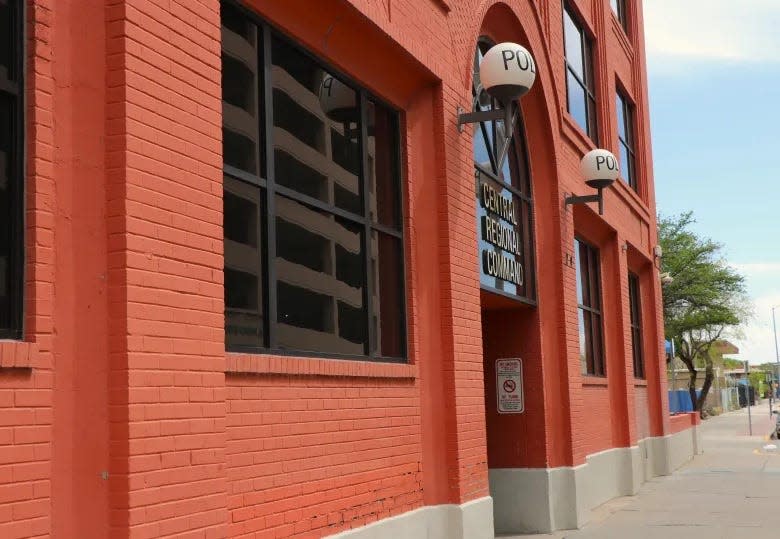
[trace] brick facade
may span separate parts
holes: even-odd
[[[223,280],[223,208],[220,7],[218,0],[27,0],[27,171],[25,340],[0,343],[0,537],[232,537],[320,537],[428,506],[463,503],[489,497],[488,468],[550,468],[581,465],[588,455],[672,432],[668,418],[659,280],[653,257],[656,229],[641,0],[630,1],[628,38],[605,0],[569,0],[593,40],[600,146],[617,153],[616,86],[636,105],[638,193],[620,181],[607,191],[603,218],[593,208],[564,206],[564,197],[589,191],[580,178],[579,160],[594,145],[567,113],[561,2],[525,0],[325,0],[244,0],[249,9],[401,111],[405,217],[404,221],[409,363],[395,364],[225,352]],[[508,307],[479,288],[471,127],[457,131],[456,107],[470,108],[473,51],[479,35],[524,44],[538,64],[537,84],[522,101],[533,184],[538,305]],[[600,248],[608,378],[590,379],[581,375],[573,251],[575,232]],[[496,412],[494,359],[519,356],[525,361],[526,413],[507,417]],[[647,381],[633,377],[627,270],[640,276]]]

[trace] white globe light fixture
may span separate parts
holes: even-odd
[[[520,45],[508,42],[495,45],[485,53],[479,67],[481,83],[486,92],[497,99],[504,105],[524,95],[529,92],[536,78],[536,65],[529,51]]]
[[[619,163],[615,156],[607,150],[603,149],[596,149],[587,153],[582,159],[580,165],[580,170],[586,184],[591,187],[597,189],[597,194],[584,196],[571,196],[566,198],[565,204],[575,204],[593,202],[598,202],[599,206],[599,214],[603,215],[603,190],[613,184],[618,178],[620,174]]]
[[[620,172],[618,162],[615,156],[609,151],[602,149],[597,149],[589,152],[581,159],[580,169],[587,185],[594,188],[605,188],[610,186],[614,181],[618,179]]]
[[[513,133],[516,114],[516,105],[514,101],[529,92],[536,78],[536,64],[530,52],[521,45],[509,41],[492,46],[484,55],[479,65],[479,78],[482,88],[486,93],[500,102],[503,107],[466,113],[459,105],[457,109],[458,118],[457,122],[458,130],[462,133],[464,124],[500,120],[504,120],[507,133]],[[503,166],[511,138],[510,136],[506,141],[498,160],[498,169]],[[474,100],[480,99],[480,91]]]

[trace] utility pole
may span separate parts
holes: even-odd
[[[747,383],[745,387],[746,391],[746,398],[748,410],[749,426],[749,435],[753,436],[752,425],[751,407],[750,392],[749,366],[747,359],[744,363],[745,367],[746,381]]]
[[[776,372],[774,377],[776,381],[780,381],[780,354],[778,351],[778,344],[777,335],[775,314],[775,310],[778,306],[772,306],[772,318],[773,324],[774,340],[776,355]]]

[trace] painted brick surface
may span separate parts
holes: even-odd
[[[587,192],[579,177],[579,159],[594,146],[566,112],[561,2],[521,0],[322,0],[314,10],[309,0],[246,0],[246,6],[403,112],[405,223],[410,365],[385,365],[306,358],[224,353],[220,25],[218,0],[29,0],[28,5],[28,135],[26,331],[25,343],[0,343],[0,537],[320,537],[428,505],[464,502],[488,496],[487,467],[552,467],[581,464],[589,454],[670,432],[664,370],[660,289],[652,253],[656,238],[641,2],[630,2],[632,22],[627,39],[605,0],[572,0],[571,5],[595,39],[600,146],[617,151],[614,88],[619,85],[637,105],[639,194],[620,183],[606,193],[604,218],[587,208],[563,206],[564,196]],[[479,34],[526,44],[538,61],[537,85],[522,101],[533,178],[538,305],[502,310],[479,290],[471,126],[460,134],[455,123],[457,106],[470,107],[473,50]],[[594,381],[581,376],[572,241],[582,233],[602,250],[608,378]],[[518,356],[525,360],[527,397],[524,416],[499,416],[495,409],[494,359]],[[626,271],[641,274],[647,381],[636,386],[632,373]]]
[[[223,336],[221,191],[221,112],[218,3],[137,1],[111,2],[107,9],[107,135],[109,296],[111,304],[111,535],[138,537],[186,536],[225,537],[227,532],[227,482],[225,472],[226,419]]]
[[[51,473],[54,376],[52,346],[52,298],[55,257],[53,249],[54,205],[53,160],[53,85],[51,63],[51,2],[44,0],[28,1],[26,17],[28,70],[26,79],[28,87],[37,87],[37,92],[28,92],[26,98],[27,122],[27,158],[26,235],[25,330],[24,343],[3,342],[0,346],[0,490],[0,536],[5,538],[48,537],[51,530]]]
[[[230,523],[230,537],[252,537],[254,532],[264,530],[271,536],[287,536],[295,533],[330,534],[414,509],[422,505],[422,479],[418,388],[411,380],[381,380],[370,382],[339,377],[320,379],[313,377],[274,377],[258,380],[251,376],[230,375],[228,379],[228,414],[226,458],[228,468]]]
[[[635,389],[635,405],[636,423],[637,439],[640,440],[651,436],[650,421],[650,404],[648,398],[648,389],[644,386],[637,386]]]

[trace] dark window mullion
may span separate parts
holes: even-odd
[[[280,184],[275,183],[274,186],[275,193],[303,204],[342,218],[360,225],[364,225],[368,220],[362,216],[347,211],[300,192]]]
[[[263,188],[267,187],[267,182],[265,178],[259,177],[235,167],[223,163],[223,174],[228,176],[234,179],[242,181],[249,184]]]
[[[263,75],[262,100],[265,112],[261,116],[261,128],[264,133],[263,139],[265,144],[266,183],[267,187],[265,191],[266,198],[265,249],[263,250],[265,258],[265,268],[266,306],[264,320],[266,340],[265,345],[271,349],[276,349],[277,300],[276,277],[276,265],[275,182],[273,132],[273,100],[272,61],[271,54],[272,48],[270,28],[266,24],[258,25],[258,31],[262,32],[262,55],[258,63],[262,68]]]
[[[361,142],[360,146],[361,158],[361,182],[363,195],[364,231],[363,237],[364,269],[363,303],[366,311],[365,319],[368,337],[366,355],[373,358],[377,356],[375,342],[376,338],[373,323],[373,293],[377,288],[377,283],[374,283],[371,259],[372,231],[370,220],[370,189],[368,178],[369,165],[368,158],[368,102],[365,91],[361,90],[359,94],[360,106],[360,132]]]
[[[374,230],[381,232],[387,235],[392,236],[398,239],[403,239],[403,233],[399,230],[377,223],[371,223],[370,227]]]
[[[590,261],[593,269],[592,273],[593,277],[593,295],[595,298],[595,306],[598,310],[599,314],[597,315],[598,321],[598,325],[596,328],[598,336],[599,349],[599,353],[596,358],[600,368],[600,376],[606,375],[605,360],[603,330],[603,321],[601,313],[602,303],[601,276],[600,272],[599,253],[595,248],[590,247]]]

